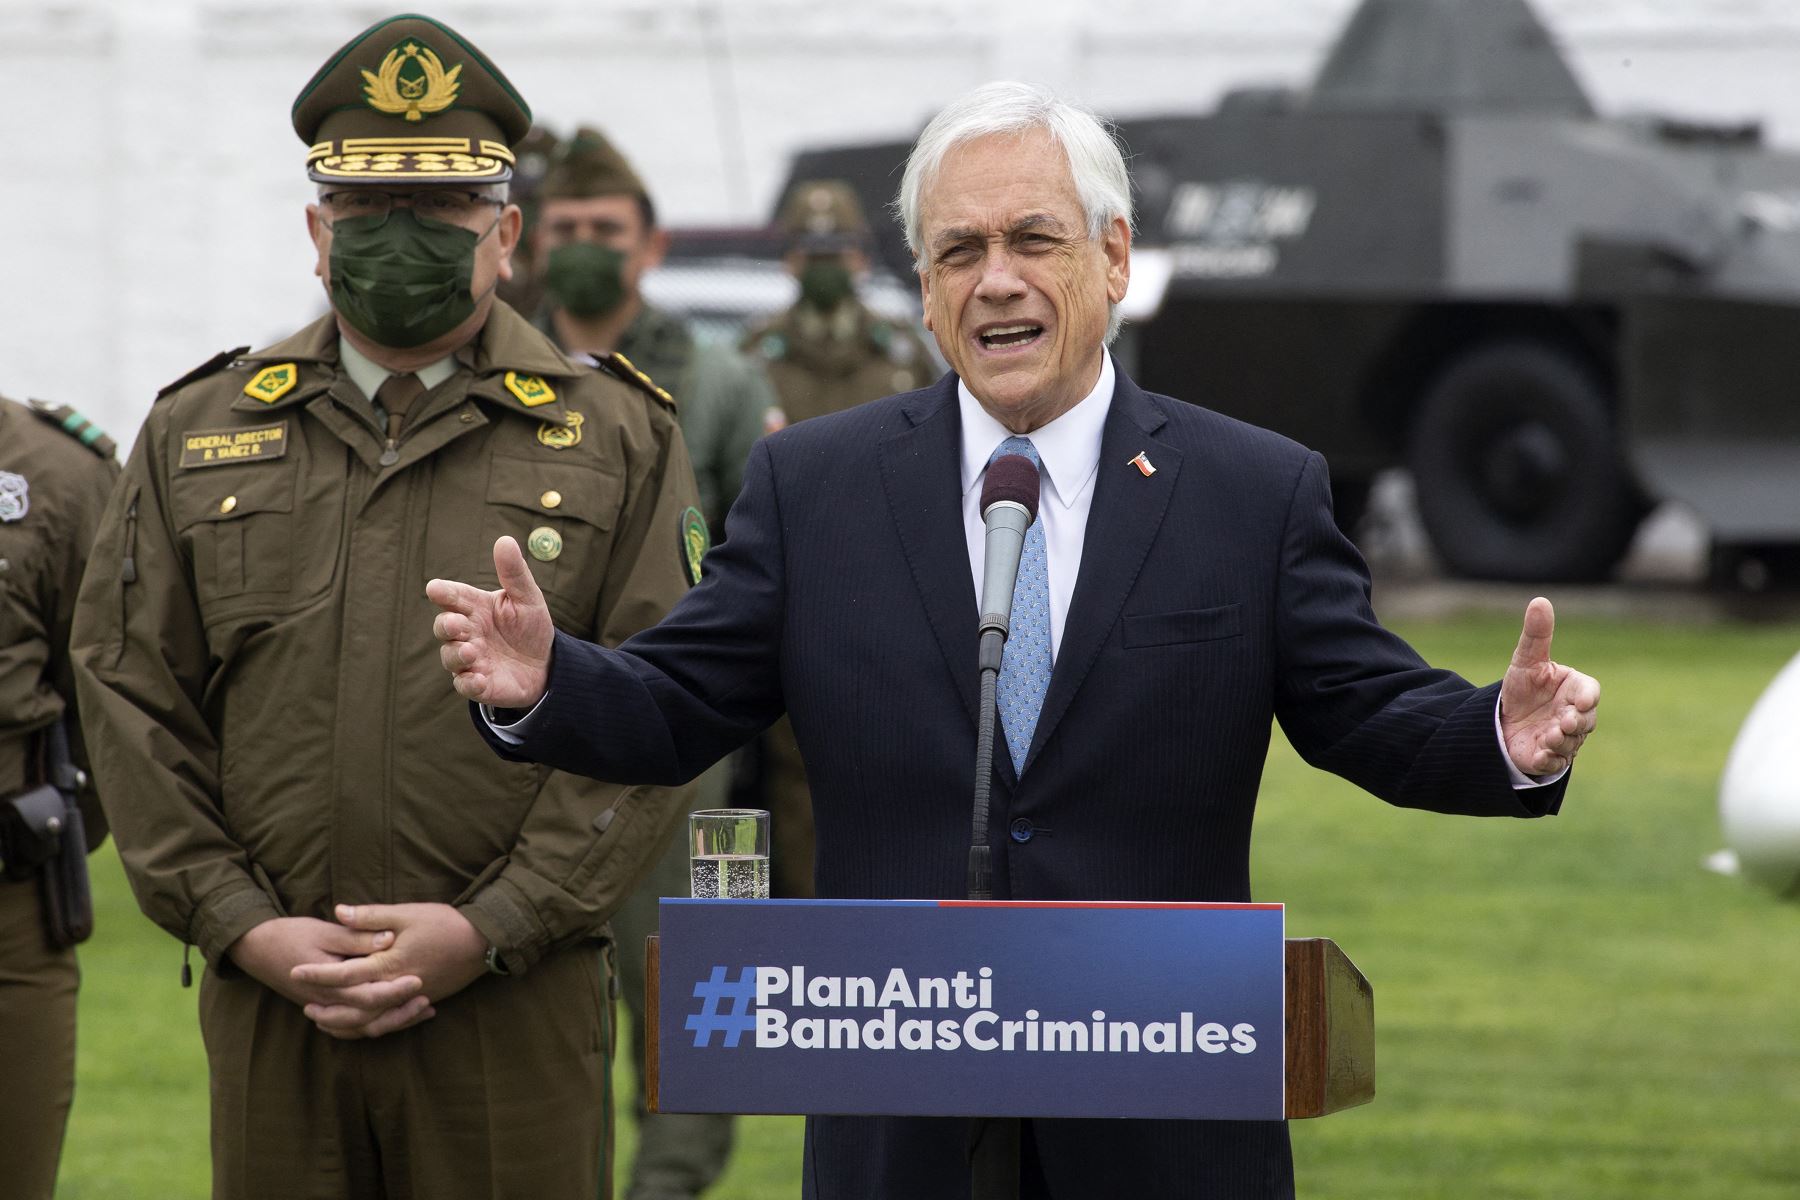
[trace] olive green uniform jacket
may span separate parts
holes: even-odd
[[[674,395],[679,405],[682,431],[690,452],[702,500],[701,506],[715,533],[722,530],[724,517],[741,488],[745,466],[754,443],[765,431],[766,414],[778,404],[769,382],[757,364],[729,346],[700,342],[681,319],[646,304],[619,342],[618,351]]]
[[[23,482],[4,485],[12,500],[0,502],[0,514],[25,510],[13,520],[0,519],[0,798],[42,782],[32,761],[33,736],[74,706],[76,691],[68,650],[80,579],[108,496],[119,472],[109,439],[98,439],[88,447],[46,418],[55,412],[40,403],[38,412],[0,396],[0,470]],[[90,784],[80,799],[91,848],[105,838],[106,825]],[[71,724],[71,750],[78,764],[86,765],[79,728]],[[88,429],[84,421],[70,413],[70,421]]]
[[[230,944],[255,924],[280,915],[330,917],[334,902],[455,903],[517,974],[550,950],[593,936],[665,842],[683,797],[655,790],[628,790],[495,758],[476,734],[439,661],[424,584],[437,576],[497,587],[490,547],[501,533],[545,550],[528,559],[559,627],[612,645],[659,619],[688,586],[682,515],[697,499],[674,412],[647,387],[569,359],[509,308],[497,304],[481,335],[457,354],[459,370],[414,403],[398,445],[390,446],[370,404],[339,366],[336,325],[329,316],[269,350],[216,361],[165,392],[146,421],[104,522],[80,599],[74,656],[99,779],[128,876],[146,914],[220,967]]]
[[[800,303],[746,333],[742,349],[761,361],[778,398],[780,413],[769,424],[773,428],[846,409],[871,400],[925,386],[938,374],[937,365],[916,331],[877,316],[853,298],[824,315]]]
[[[78,587],[90,544],[117,472],[110,441],[93,434],[85,446],[75,436],[91,427],[75,415],[53,427],[46,405],[34,411],[0,396],[0,801],[44,779],[44,740],[37,734],[72,710],[76,693],[67,649]],[[53,949],[47,940],[38,880],[0,880],[0,1058],[7,1084],[0,1092],[0,1141],[6,1148],[0,1193],[23,1200],[50,1200],[74,1090],[78,968],[73,947]],[[105,825],[90,784],[79,796],[90,848],[104,837]],[[78,727],[70,722],[71,749],[77,762],[85,764]]]

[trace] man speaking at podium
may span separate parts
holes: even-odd
[[[1569,764],[1595,724],[1598,684],[1550,660],[1551,606],[1534,599],[1503,682],[1480,688],[1429,666],[1373,618],[1365,564],[1333,524],[1324,460],[1287,439],[1134,386],[1105,351],[1130,274],[1131,197],[1123,157],[1100,120],[1033,87],[1007,83],[982,87],[939,113],[917,141],[899,197],[930,327],[954,372],[930,387],[794,426],[759,443],[703,580],[662,622],[610,652],[555,630],[516,544],[495,545],[501,590],[433,580],[442,660],[500,753],[614,781],[672,784],[688,780],[787,711],[814,788],[820,897],[955,898],[966,895],[984,523],[978,501],[991,458],[1017,452],[1042,468],[1037,517],[1024,541],[999,687],[1000,735],[992,781],[993,894],[1000,898],[1245,902],[1252,818],[1273,715],[1302,756],[1396,805],[1472,815],[1541,816],[1559,808]],[[1283,1123],[1026,1120],[1019,1141],[1020,1194],[1027,1197],[1287,1197],[1294,1189]],[[824,1200],[968,1196],[971,1122],[939,1118],[809,1118],[804,1195]]]

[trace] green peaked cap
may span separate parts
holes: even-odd
[[[293,128],[308,148],[307,172],[314,181],[350,184],[498,182],[510,179],[515,159],[512,147],[525,138],[531,127],[530,107],[501,71],[481,51],[448,26],[426,15],[402,14],[374,23],[335,53],[301,90],[292,107]]]
[[[628,160],[600,130],[583,125],[553,155],[540,191],[543,199],[591,197],[622,194],[648,198],[648,191]]]

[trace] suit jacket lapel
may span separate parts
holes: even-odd
[[[1152,437],[1167,419],[1141,390],[1120,371],[1103,433],[1094,497],[1084,538],[1081,564],[1047,693],[1026,761],[1027,769],[1058,725],[1113,628],[1163,522],[1183,460],[1177,448]],[[1156,470],[1146,477],[1131,461],[1144,451]]]
[[[904,411],[912,426],[883,441],[878,448],[884,487],[896,529],[939,647],[967,714],[973,724],[977,705],[978,616],[961,508],[960,451],[961,435],[953,372],[925,391]]]

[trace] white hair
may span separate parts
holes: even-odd
[[[1023,82],[999,81],[982,85],[949,104],[932,119],[918,138],[907,160],[895,206],[918,271],[923,272],[931,265],[921,230],[921,199],[949,152],[962,144],[988,136],[1045,130],[1063,150],[1091,238],[1101,238],[1116,218],[1134,225],[1130,181],[1123,154],[1108,123],[1090,111],[1059,98],[1047,89]],[[1123,321],[1112,304],[1105,338],[1110,344]]]

